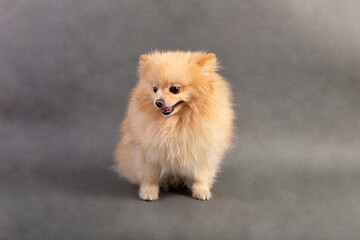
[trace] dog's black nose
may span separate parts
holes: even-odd
[[[155,101],[155,105],[159,108],[162,108],[164,106],[165,102],[163,99],[158,99]]]

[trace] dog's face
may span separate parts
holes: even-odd
[[[189,97],[185,90],[183,89],[187,89],[183,86],[184,85],[177,82],[172,83],[168,82],[167,82],[162,83],[158,81],[153,83],[153,90],[154,94],[152,94],[155,107],[159,108],[161,111],[163,115],[169,115],[173,113],[175,113],[180,110],[183,105],[180,105],[186,102],[184,101],[188,101]]]
[[[154,52],[149,54],[140,56],[139,74],[142,90],[148,96],[153,105],[154,111],[166,116],[173,115],[179,112],[184,108],[189,107],[200,102],[204,95],[209,95],[211,91],[211,80],[209,80],[209,74],[213,74],[216,69],[216,56],[211,53],[207,54],[202,52]]]

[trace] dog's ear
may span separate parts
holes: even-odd
[[[139,63],[142,64],[146,62],[148,60],[149,56],[145,54],[144,54],[140,56],[139,59]]]
[[[217,71],[218,67],[216,56],[214,53],[209,53],[199,59],[198,64],[202,69],[203,70],[207,72],[213,72]]]

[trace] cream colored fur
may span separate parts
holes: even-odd
[[[231,93],[228,83],[216,72],[218,68],[215,54],[202,52],[160,52],[156,51],[139,57],[139,81],[132,91],[125,118],[122,123],[120,139],[115,152],[115,159],[119,173],[133,183],[140,185],[139,195],[142,200],[158,200],[159,186],[176,186],[182,182],[192,190],[193,197],[197,199],[206,200],[211,197],[210,189],[213,184],[225,151],[229,148],[233,134],[234,113],[232,108]],[[171,107],[180,100],[184,101],[176,107],[170,115],[163,115],[162,110],[157,108],[154,103],[156,99],[164,99],[167,107]],[[179,93],[173,94],[168,90],[172,85],[180,88]],[[155,86],[159,90],[155,93],[153,89]]]

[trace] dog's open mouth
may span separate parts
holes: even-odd
[[[167,115],[171,114],[175,108],[177,106],[183,102],[183,100],[180,100],[171,107],[163,108],[161,109],[162,113],[162,114]]]

